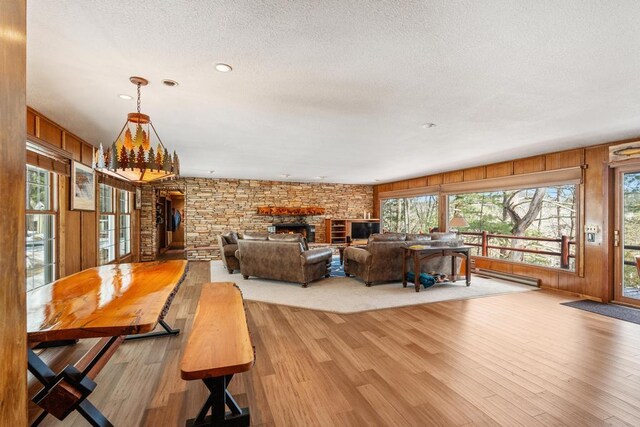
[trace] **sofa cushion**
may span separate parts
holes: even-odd
[[[385,241],[402,241],[406,240],[406,234],[402,233],[385,233],[381,234],[379,233],[375,233],[377,234],[372,234],[369,238],[370,241],[374,241],[378,242]]]
[[[344,251],[344,260],[351,260],[363,265],[367,265],[371,262],[372,256],[370,252],[365,249],[353,247],[347,247]]]
[[[332,257],[332,250],[329,248],[316,248],[303,252],[301,255],[303,265],[314,264],[320,262],[329,262]]]
[[[225,239],[228,244],[237,244],[238,236],[238,234],[234,231],[230,231],[222,235]]]
[[[430,241],[431,239],[431,235],[427,234],[407,234],[406,236],[406,240],[409,241]]]
[[[268,236],[268,240],[273,241],[302,241],[303,238],[301,234],[297,233],[278,233],[276,234],[271,234]]]
[[[456,240],[457,238],[457,233],[449,232],[435,232],[430,234],[431,240]]]
[[[243,234],[243,239],[246,240],[260,240],[267,241],[269,237],[269,233],[267,232],[246,232],[244,233]]]
[[[308,244],[305,238],[299,233],[278,233],[276,234],[271,234],[267,237],[269,241],[280,241],[295,242],[299,242],[303,244],[304,250],[308,250]]]

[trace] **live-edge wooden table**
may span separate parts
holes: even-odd
[[[27,340],[32,343],[89,338],[102,338],[74,365],[69,365],[57,374],[30,348],[28,352],[28,369],[44,387],[31,400],[45,410],[31,425],[37,425],[50,413],[61,421],[76,409],[92,426],[111,426],[110,422],[87,398],[96,387],[94,379],[127,335],[143,334],[153,330],[166,314],[173,298],[186,274],[188,261],[176,260],[155,262],[109,265],[88,269],[61,279],[27,294]]]
[[[408,259],[413,259],[414,282],[415,290],[418,293],[420,289],[420,283],[419,279],[421,262],[428,259],[439,257],[451,257],[452,268],[451,275],[452,282],[456,282],[456,266],[455,257],[461,258],[465,263],[466,286],[469,286],[471,278],[470,271],[470,258],[469,254],[470,246],[462,246],[452,247],[444,246],[440,247],[424,245],[424,246],[417,245],[403,248],[403,287],[407,287]]]

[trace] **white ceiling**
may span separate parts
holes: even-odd
[[[138,0],[134,2],[93,0],[28,0],[28,104],[92,143],[112,144],[128,112],[135,111],[135,101],[122,101],[117,94],[136,92],[128,77],[141,74],[152,82],[143,90],[142,111],[150,115],[164,143],[181,156],[182,175],[266,179],[312,181],[323,175],[328,182],[367,183],[404,178],[640,135],[640,2],[632,0],[516,1],[359,1],[355,0],[291,1]],[[230,63],[235,70],[225,74],[213,70],[216,62]],[[177,80],[181,85],[171,89],[160,84],[165,78]],[[422,129],[424,122],[436,122],[435,128]]]

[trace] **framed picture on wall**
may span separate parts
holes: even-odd
[[[141,209],[142,201],[141,189],[140,187],[136,187],[135,190],[135,201],[134,205],[137,210]]]
[[[70,208],[73,210],[95,211],[95,194],[96,190],[95,179],[95,173],[93,169],[79,162],[73,161],[71,173],[71,187]]]

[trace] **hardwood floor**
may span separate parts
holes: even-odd
[[[242,406],[250,406],[253,425],[275,426],[388,425],[506,425],[557,425],[578,426],[603,425],[640,425],[640,326],[559,305],[572,298],[545,291],[538,291],[345,315],[251,302],[246,304],[257,362],[252,370],[233,379],[230,389]],[[195,417],[207,394],[202,383],[181,381],[179,371],[181,352],[188,337],[201,283],[209,280],[209,263],[193,263],[167,317],[169,324],[182,328],[180,336],[124,343],[97,378],[98,386],[90,399],[117,426],[183,426],[186,419]],[[70,348],[46,350],[46,356],[62,366],[88,344],[82,342]],[[49,416],[42,425],[86,425],[75,414],[62,423]],[[37,408],[31,405],[30,417],[37,415]],[[237,274],[229,277],[237,281],[243,279]],[[31,386],[30,396],[37,390]]]

